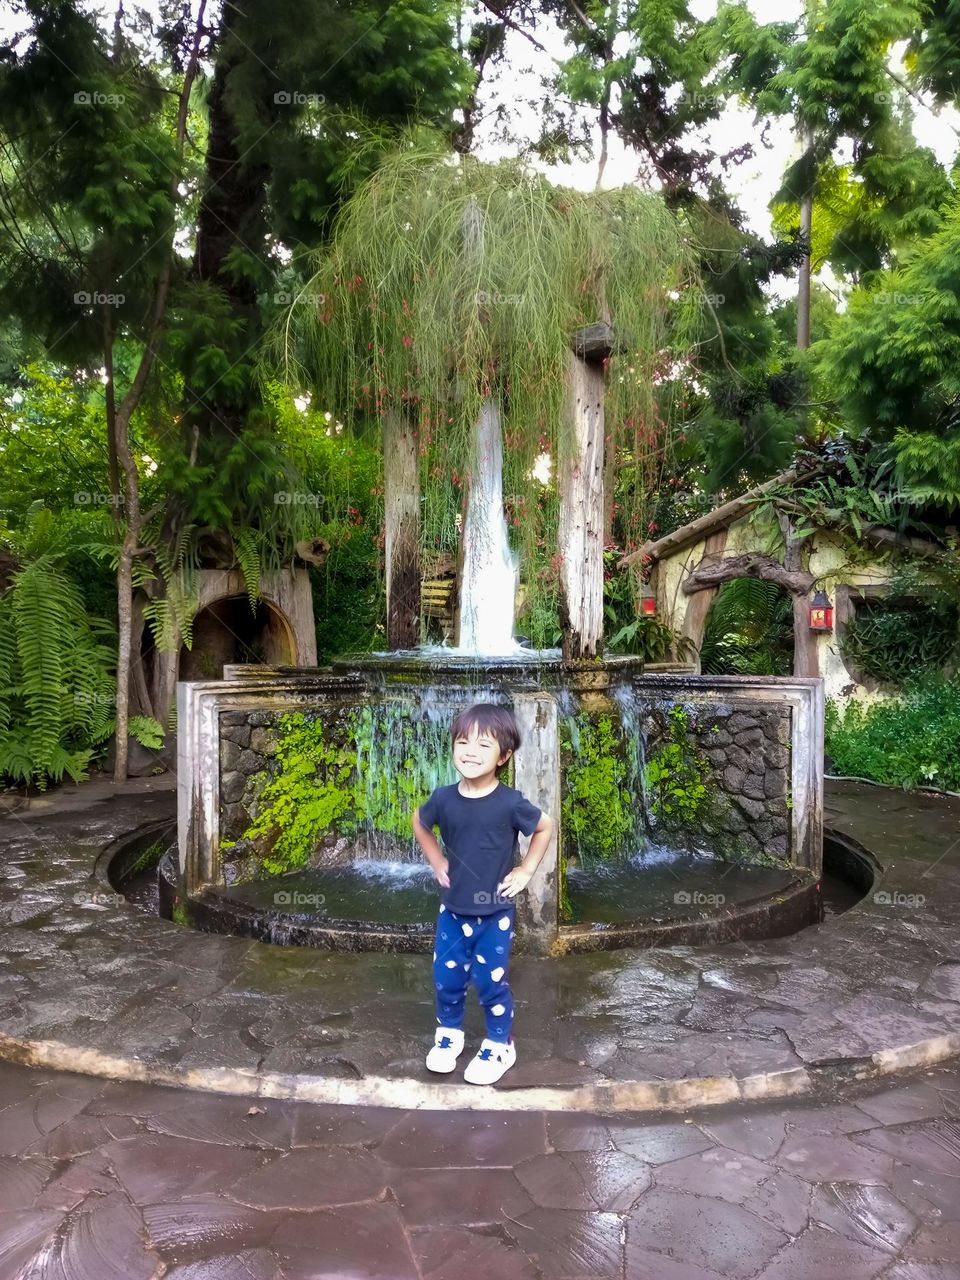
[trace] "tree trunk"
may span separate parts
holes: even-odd
[[[166,312],[171,279],[175,226],[172,215],[167,255],[158,277],[149,317],[143,352],[132,382],[114,416],[117,458],[124,477],[126,527],[117,570],[118,614],[119,633],[116,708],[116,745],[114,783],[126,781],[128,753],[130,664],[132,641],[133,603],[133,561],[139,550],[139,542],[145,519],[140,509],[139,477],[129,445],[129,428],[131,417],[142,397],[151,373]],[[199,63],[199,50],[206,0],[200,0],[190,57],[185,72],[180,95],[176,128],[176,164],[171,176],[170,193],[171,205],[175,205],[180,176],[190,94]],[[112,365],[113,339],[110,333],[105,355]]]
[[[805,241],[807,249],[799,268],[797,315],[797,349],[807,349],[810,344],[811,246],[813,199],[813,184],[815,173],[815,163],[812,132],[808,127],[804,132],[806,164],[805,169],[807,176],[804,190],[800,199],[800,231]]]
[[[603,625],[604,443],[604,389],[602,368],[570,353],[567,384],[568,439],[561,443],[558,473],[560,493],[559,548],[561,556],[561,604],[564,624],[563,655],[565,660],[594,656],[602,649]]]
[[[387,647],[392,650],[413,648],[419,643],[421,590],[419,457],[417,429],[400,412],[392,410],[385,413],[383,423],[386,599],[387,603]]]

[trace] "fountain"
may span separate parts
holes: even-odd
[[[511,704],[524,740],[513,761],[511,783],[559,821],[559,833],[518,905],[519,947],[543,953],[740,939],[787,933],[820,918],[822,683],[811,679],[697,676],[682,671],[646,673],[637,657],[564,659],[560,652],[524,649],[512,639],[516,570],[507,544],[499,477],[501,464],[499,414],[485,404],[477,431],[478,476],[465,523],[461,644],[340,659],[324,670],[230,665],[223,680],[179,685],[179,852],[162,867],[161,905],[166,914],[194,925],[276,942],[353,950],[430,950],[438,889],[412,839],[409,814],[437,785],[454,780],[447,729],[460,708],[478,700]]]
[[[162,910],[185,922],[273,941],[349,949],[430,950],[438,889],[413,843],[409,815],[436,785],[453,779],[447,728],[460,708],[478,700],[512,704],[523,735],[508,780],[560,823],[557,835],[518,905],[518,945],[544,953],[775,935],[820,918],[823,690],[820,680],[697,676],[680,669],[646,672],[638,657],[602,657],[605,431],[659,418],[655,375],[673,341],[672,283],[690,287],[686,249],[668,210],[636,190],[594,198],[552,188],[534,175],[405,149],[380,169],[341,217],[328,262],[315,279],[316,297],[336,296],[336,304],[313,315],[310,349],[330,403],[371,411],[362,394],[375,388],[383,431],[388,653],[341,659],[326,669],[228,666],[221,681],[182,683],[178,690],[179,830],[177,854],[163,865]],[[513,638],[517,565],[509,546],[503,503],[501,413],[517,432],[551,432],[560,504],[556,533],[564,631],[563,652],[526,650]],[[473,422],[463,542],[458,637],[451,649],[414,648],[419,620],[421,477],[442,469],[424,456],[431,446],[449,465],[456,425]],[[608,364],[627,347],[625,373],[607,381]],[[606,396],[614,397],[616,423],[604,421]]]

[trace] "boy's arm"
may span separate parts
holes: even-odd
[[[555,824],[547,814],[542,813],[531,837],[527,852],[519,865],[511,870],[500,884],[499,890],[505,897],[512,897],[526,888],[543,857],[553,834]]]
[[[413,811],[412,820],[412,825],[415,838],[428,862],[431,866],[439,883],[446,888],[450,888],[449,875],[449,864],[432,830],[424,825],[420,820],[419,807]]]

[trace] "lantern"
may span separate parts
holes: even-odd
[[[809,614],[809,626],[812,631],[831,631],[833,627],[833,607],[825,592],[821,590],[816,592],[810,605]]]
[[[641,614],[646,617],[651,617],[656,615],[656,599],[655,595],[649,592],[645,591],[641,601]]]

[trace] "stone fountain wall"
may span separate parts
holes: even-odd
[[[792,708],[785,706],[762,707],[711,701],[704,695],[691,710],[686,740],[694,757],[704,762],[707,801],[684,833],[687,842],[744,860],[792,861],[791,782]],[[655,711],[643,721],[648,758],[654,755],[665,737],[664,713]]]
[[[747,858],[762,851],[777,860],[820,874],[822,813],[822,685],[821,681],[735,677],[695,677],[664,674],[629,678],[634,720],[623,720],[646,739],[647,759],[657,751],[671,707],[685,708],[686,745],[701,762],[714,803],[700,818],[691,840],[707,847],[725,844]],[[237,841],[256,814],[260,791],[276,770],[276,727],[281,714],[305,710],[330,725],[333,742],[347,709],[382,698],[362,677],[323,673],[252,670],[224,681],[180,684],[179,836],[181,876],[187,893],[228,879],[221,842]],[[529,687],[509,695],[525,731],[525,745],[517,754],[515,784],[548,813],[561,816],[561,760],[558,748],[558,693]],[[547,937],[557,929],[557,850],[554,841],[525,897],[526,925]],[[593,669],[587,684],[575,692],[576,705],[588,716],[615,705],[601,670]],[[461,687],[455,697],[474,701],[478,690]]]

